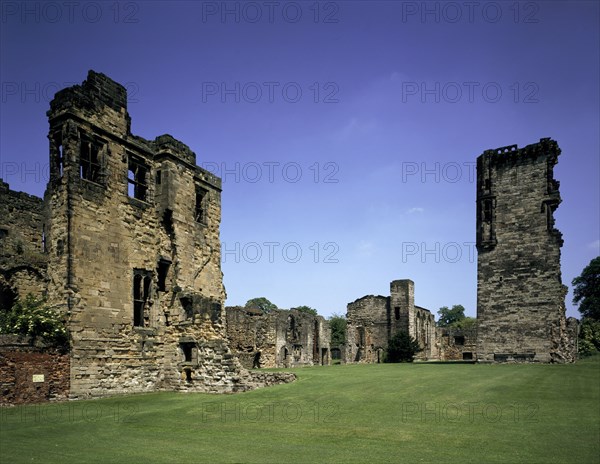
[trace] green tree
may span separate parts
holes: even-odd
[[[245,305],[246,308],[257,308],[261,310],[265,313],[269,313],[273,310],[275,310],[279,308],[274,304],[264,297],[259,297],[248,300]]]
[[[437,323],[438,327],[448,327],[464,319],[465,317],[464,313],[465,309],[462,305],[458,304],[459,305],[453,305],[451,309],[446,306],[441,307],[438,311],[439,319]]]
[[[573,299],[573,303],[579,305],[579,311],[584,318],[589,318],[596,321],[600,321],[600,255],[591,261],[583,270],[580,276],[574,278],[572,282],[574,295]]]
[[[329,319],[329,321],[331,332],[331,346],[337,346],[342,345],[346,343],[346,339],[347,321],[345,317],[337,314],[333,314]]]
[[[590,318],[584,318],[580,326],[578,349],[579,354],[583,356],[588,356],[596,352],[600,351],[600,321],[597,321]]]
[[[0,311],[0,333],[6,333],[26,335],[31,336],[34,340],[40,338],[46,343],[62,349],[68,349],[69,343],[68,330],[62,316],[56,311],[46,305],[44,300],[35,298],[32,294],[28,294],[25,298],[17,301],[10,310]]]
[[[418,342],[414,339],[405,331],[399,331],[389,340],[386,361],[391,363],[404,362],[413,362],[414,356],[422,350],[419,346]]]
[[[452,327],[463,330],[471,330],[476,328],[477,323],[477,319],[472,317],[464,317],[464,318],[457,321],[451,324],[451,328]]]
[[[292,308],[300,312],[302,312],[316,316],[318,315],[317,310],[308,306],[303,305],[295,308]]]

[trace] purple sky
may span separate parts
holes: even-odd
[[[600,143],[599,3],[594,1],[490,2],[378,2],[374,1],[302,2],[75,2],[1,2],[0,82],[2,86],[0,124],[0,174],[13,188],[42,196],[47,178],[47,109],[55,90],[84,80],[89,68],[106,74],[128,88],[133,133],[150,139],[167,132],[195,150],[198,164],[223,177],[223,270],[229,305],[244,304],[250,297],[265,296],[282,308],[306,304],[324,314],[345,313],[347,303],[367,294],[389,294],[389,281],[405,278],[415,280],[416,303],[435,312],[443,305],[462,304],[473,317],[476,310],[475,201],[474,162],[485,149],[515,144],[521,147],[547,136],[557,140],[563,152],[555,169],[563,200],[554,217],[566,240],[562,250],[563,283],[568,285],[599,252]],[[567,298],[568,316],[578,316],[570,292]]]

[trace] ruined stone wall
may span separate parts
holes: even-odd
[[[220,265],[221,180],[196,165],[196,156],[186,145],[166,134],[149,141],[131,134],[125,88],[103,75],[90,71],[84,84],[64,89],[56,94],[49,111],[50,179],[45,195],[46,242],[49,261],[49,299],[67,313],[72,342],[71,363],[71,397],[95,396],[166,389],[171,390],[222,392],[241,391],[256,387],[257,383],[232,354],[226,342],[223,306],[225,296]]]
[[[53,400],[67,399],[69,392],[69,356],[40,346],[32,346],[31,338],[15,335],[0,335],[0,404],[13,404],[36,403]]]
[[[40,298],[45,294],[46,286],[45,272],[46,266],[46,257],[44,253],[44,245],[43,202],[40,198],[21,192],[10,191],[9,185],[0,179],[0,309],[9,309],[17,298],[23,298],[30,293]]]
[[[548,138],[518,150],[517,145],[486,151],[477,159],[477,239],[478,261],[477,317],[478,321],[477,355],[478,361],[519,361],[556,362],[573,361],[575,356],[566,326],[564,301],[567,289],[562,285],[560,263],[561,234],[554,226],[553,213],[561,201],[558,183],[552,173],[561,151],[556,142]]]
[[[321,364],[326,365],[330,364],[330,330],[329,325],[323,317],[317,316],[294,310],[274,310],[264,315],[260,310],[238,307],[227,307],[227,335],[230,346],[244,367],[249,369],[253,367],[256,354],[260,351],[260,367],[295,367]]]
[[[388,341],[391,335],[389,302],[387,297],[369,295],[348,304],[347,313],[347,319],[346,362],[372,363],[383,362],[383,352],[388,348]]]
[[[414,305],[414,282],[408,279],[392,281],[390,287],[390,297],[368,295],[348,304],[347,315],[347,338],[345,358],[345,362],[360,362],[371,363],[383,362],[383,356],[388,347],[389,339],[400,331],[406,332],[418,342],[422,349],[414,358],[421,360],[438,359],[440,355],[439,350],[439,342],[436,330],[434,316],[426,309]]]
[[[447,328],[439,328],[440,352],[440,359],[446,361],[456,361],[461,360],[470,361],[476,359],[477,337],[477,331],[475,327],[470,329]]]

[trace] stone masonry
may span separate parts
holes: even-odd
[[[439,348],[434,317],[429,310],[414,305],[414,282],[407,279],[390,282],[390,297],[368,295],[348,304],[347,313],[347,338],[345,358],[346,362],[355,362],[374,363],[383,362],[383,354],[387,349],[389,339],[400,331],[405,331],[418,342],[422,350],[415,358],[421,360],[439,359]]]
[[[479,362],[502,361],[568,362],[575,360],[577,323],[575,319],[567,321],[565,317],[565,297],[567,289],[561,282],[560,251],[563,242],[561,234],[554,226],[553,213],[560,203],[559,182],[554,179],[553,170],[561,151],[556,141],[546,138],[520,149],[515,145],[485,151],[477,160],[477,244],[478,256],[477,319],[478,323],[477,346],[477,358]]]
[[[227,307],[227,336],[232,350],[246,368],[252,368],[258,355],[261,367],[295,367],[313,365],[330,365],[330,330],[328,322],[321,316],[316,316],[295,310],[274,310],[266,314],[258,309],[238,307]]]
[[[50,178],[43,201],[9,191],[7,184],[1,184],[2,207],[10,209],[8,216],[2,215],[2,240],[14,248],[13,239],[29,243],[35,252],[23,245],[24,264],[33,255],[36,265],[27,264],[26,272],[41,276],[37,283],[49,304],[65,315],[71,335],[70,370],[70,396],[74,398],[159,390],[218,392],[243,391],[274,382],[293,380],[293,375],[254,376],[242,367],[228,347],[226,336],[219,233],[221,214],[221,179],[196,165],[196,154],[169,134],[149,140],[131,134],[126,89],[103,74],[90,71],[84,83],[59,91],[51,102],[49,112]],[[4,300],[24,295],[14,270],[3,265],[0,283]]]

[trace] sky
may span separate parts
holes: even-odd
[[[557,228],[563,233],[562,280],[568,287],[567,316],[580,315],[572,303],[571,282],[600,251],[600,44],[600,3],[593,1],[509,1],[489,2],[314,1],[198,2],[157,1],[1,2],[0,35],[0,176],[11,188],[42,196],[48,177],[47,109],[56,90],[83,82],[89,69],[104,73],[126,87],[133,134],[152,139],[167,132],[185,143],[197,154],[197,163],[223,179],[221,236],[226,305],[243,305],[249,298],[266,297],[282,309],[308,304],[323,315],[345,314],[347,304],[367,294],[389,295],[389,283],[399,278],[415,281],[415,303],[436,313],[441,306],[464,305],[467,315],[476,316],[475,160],[484,150],[515,144],[521,147],[551,136],[563,150],[555,170],[563,201],[555,214]]]

